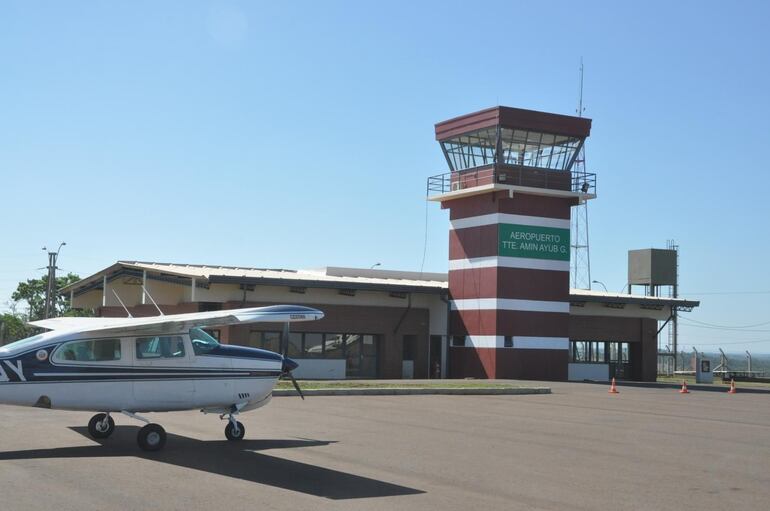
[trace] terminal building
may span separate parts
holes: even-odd
[[[211,332],[223,342],[264,348],[286,353],[301,365],[294,373],[301,378],[506,378],[548,380],[625,380],[654,381],[657,373],[658,333],[680,311],[688,311],[700,303],[672,297],[608,293],[570,288],[570,223],[572,208],[596,197],[596,175],[572,170],[580,150],[590,132],[591,120],[499,106],[436,124],[436,136],[448,165],[448,172],[428,179],[428,198],[450,212],[448,274],[331,267],[307,270],[268,269],[121,261],[61,290],[70,295],[73,308],[94,309],[99,316],[125,316],[119,297],[134,316],[158,314],[152,299],[167,314],[289,303],[315,306],[326,313],[321,321],[293,324],[287,336],[282,325],[261,324],[225,327]],[[634,258],[635,273],[640,259]]]

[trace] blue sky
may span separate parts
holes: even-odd
[[[18,281],[39,274],[47,259],[40,247],[66,241],[59,267],[86,275],[121,259],[295,268],[330,265],[419,270],[423,252],[426,177],[448,170],[433,135],[434,122],[498,104],[569,114],[576,112],[579,58],[585,61],[585,115],[594,120],[587,147],[587,168],[597,173],[599,197],[590,207],[592,276],[618,292],[626,280],[626,250],[663,245],[672,237],[681,245],[681,290],[703,304],[687,317],[715,325],[742,326],[770,322],[770,273],[765,262],[770,246],[767,234],[770,138],[768,5],[761,2],[549,2],[483,2],[483,8],[468,2],[5,2],[0,3],[0,211],[4,220],[0,254],[0,301],[6,302]],[[770,352],[770,323],[739,331],[682,325],[681,344]],[[447,271],[447,213],[429,203],[426,271]]]

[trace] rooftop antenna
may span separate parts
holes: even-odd
[[[591,277],[588,226],[588,200],[582,200],[582,202],[575,206],[571,218],[571,258],[570,262],[571,280],[571,288],[591,290],[592,281]],[[578,179],[586,174],[585,161],[585,147],[583,143],[580,148],[574,164],[574,174]],[[579,78],[579,97],[577,113],[580,118],[585,110],[583,104],[583,83],[584,71],[583,60],[581,56]]]
[[[160,316],[164,316],[164,314],[153,298],[147,290],[143,284],[142,287],[141,285],[143,291],[149,298],[155,307],[158,311]]]
[[[583,59],[581,56],[580,63],[580,68],[579,91],[579,103],[577,111],[578,117],[582,117],[582,113],[584,112],[583,101],[583,78],[584,72]]]
[[[122,307],[123,307],[128,317],[129,318],[133,318],[133,317],[122,300],[121,299],[118,294],[113,288],[112,291]]]

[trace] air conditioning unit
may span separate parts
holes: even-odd
[[[451,189],[452,191],[456,191],[462,189],[462,184],[460,181],[456,181],[451,183]]]

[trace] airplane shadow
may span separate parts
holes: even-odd
[[[136,436],[139,428],[135,426],[117,426],[111,438],[104,440],[93,440],[85,427],[71,427],[70,429],[101,445],[0,452],[0,461],[32,459],[135,457],[235,478],[335,500],[420,494],[424,491],[335,470],[267,455],[256,451],[328,445],[335,442],[304,439],[243,440],[239,442],[230,442],[226,440],[204,441],[169,433],[166,446],[161,452],[147,452],[140,450],[136,443]]]

